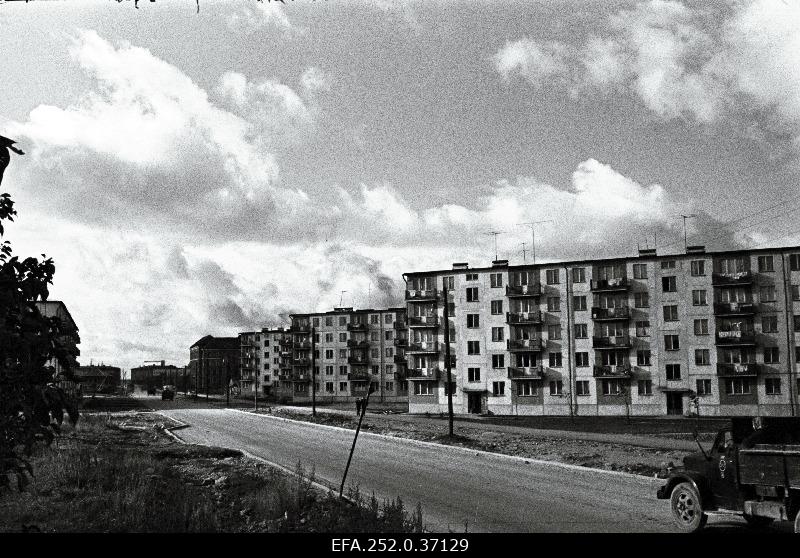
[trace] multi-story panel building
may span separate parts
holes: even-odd
[[[703,415],[798,414],[800,333],[800,247],[706,253],[703,247],[689,247],[685,254],[657,255],[654,250],[642,250],[637,257],[512,266],[502,259],[487,268],[469,269],[468,264],[453,264],[453,269],[405,274],[408,323],[409,411],[414,412],[443,412],[448,408],[444,361],[444,335],[449,334],[455,411],[462,413],[616,415],[650,415],[699,413]],[[447,288],[449,327],[444,327],[444,292]]]
[[[407,394],[405,351],[407,343],[405,308],[371,309],[356,310],[349,307],[335,309],[329,312],[291,315],[291,347],[287,346],[287,354],[281,353],[278,395],[281,399],[302,402],[310,401],[316,388],[316,399],[321,402],[350,401],[366,396],[371,384],[374,400],[389,402],[405,401]]]
[[[230,384],[238,382],[240,369],[239,361],[240,353],[240,340],[236,337],[214,337],[210,335],[206,335],[193,344],[190,348],[189,381],[196,393],[225,393]]]
[[[280,328],[263,328],[258,332],[247,332],[239,333],[240,353],[240,376],[239,385],[241,394],[252,394],[257,391],[266,396],[273,394],[273,387],[277,385],[282,356],[287,347],[291,347],[291,334],[288,329]]]

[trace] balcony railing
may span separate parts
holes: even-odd
[[[414,342],[410,343],[406,351],[408,353],[416,352],[417,353],[438,353],[439,349],[438,342],[434,341],[430,341],[428,342]]]
[[[593,337],[593,348],[597,348],[602,349],[606,348],[610,349],[621,348],[630,348],[630,341],[628,335],[626,335],[606,337]]]
[[[368,360],[366,357],[360,356],[349,356],[348,359],[348,364],[353,365],[366,365],[368,364]]]
[[[403,364],[407,363],[407,358],[405,355],[401,355],[395,354],[393,358],[393,361],[397,364]]]
[[[540,296],[542,292],[542,288],[540,283],[534,283],[536,284],[522,285],[506,285],[506,296],[511,297],[523,297]]]
[[[359,323],[351,322],[347,324],[347,329],[350,331],[367,331],[369,326],[365,323]]]
[[[733,331],[718,331],[716,335],[716,345],[755,345],[755,334],[751,332]]]
[[[396,337],[394,341],[395,346],[400,347],[406,347],[408,344],[408,339],[404,337]]]
[[[631,365],[626,363],[621,365],[595,365],[593,369],[593,376],[603,378],[603,377],[618,378],[626,378],[631,376]]]
[[[407,329],[408,325],[406,321],[404,320],[395,320],[393,324],[393,329],[398,330],[398,331]]]
[[[729,302],[725,303],[714,303],[714,315],[749,315],[755,313],[755,304],[751,302]]]
[[[311,331],[311,325],[308,323],[300,323],[298,324],[294,324],[291,328],[293,332],[300,333],[306,333]]]
[[[759,365],[756,363],[719,363],[717,366],[717,375],[721,377],[732,376],[742,376],[751,377],[758,376],[759,370]]]
[[[438,315],[433,315],[431,316],[408,316],[408,327],[438,327]]]
[[[512,366],[508,368],[508,377],[513,380],[518,379],[543,379],[544,375],[544,370],[542,365],[536,365],[538,366],[524,367]]]
[[[369,346],[369,342],[366,340],[361,340],[349,339],[347,342],[347,348],[363,349],[367,349]]]
[[[592,320],[626,320],[630,318],[630,309],[626,306],[621,306],[623,307],[609,308],[592,307]]]
[[[619,277],[621,278],[601,279],[592,279],[590,282],[590,289],[593,291],[622,291],[627,290],[629,286],[629,282],[627,277]]]
[[[507,323],[512,324],[534,324],[542,322],[542,314],[538,309],[533,311],[523,312],[506,312],[507,319]]]
[[[348,380],[357,381],[370,381],[370,375],[368,371],[364,370],[355,370],[350,372],[349,372],[347,376]]]
[[[439,380],[441,372],[437,366],[436,368],[408,368],[407,373],[407,379],[412,380]]]
[[[311,364],[311,359],[307,358],[300,358],[298,359],[292,359],[292,366],[295,367],[301,367],[310,366]]]
[[[312,344],[310,340],[308,341],[299,341],[294,343],[293,348],[294,349],[310,349]]]
[[[753,274],[751,270],[733,273],[712,273],[712,285],[716,286],[733,285],[742,285],[751,284],[753,281]]]
[[[406,290],[405,299],[411,301],[427,301],[436,300],[438,296],[438,292],[437,289],[425,289],[423,290]]]
[[[543,346],[542,338],[532,338],[530,339],[509,339],[507,342],[507,349],[510,351],[541,351]]]
[[[310,382],[311,380],[311,373],[309,372],[303,372],[301,373],[293,373],[292,376],[292,381],[297,382]]]

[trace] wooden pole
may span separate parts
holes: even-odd
[[[342,498],[344,488],[347,475],[354,451],[364,415],[366,411],[370,396],[373,391],[372,386],[370,386],[367,397],[361,409],[361,413],[359,419],[353,442],[343,476],[340,487],[339,497]]]

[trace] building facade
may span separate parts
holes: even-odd
[[[66,306],[62,301],[58,301],[48,300],[35,302],[37,308],[43,317],[56,317],[60,319],[62,324],[62,334],[59,340],[67,349],[71,356],[69,359],[74,370],[79,364],[75,359],[81,354],[78,345],[80,342],[79,329]],[[52,366],[55,370],[55,377],[64,382],[70,383],[70,381],[64,380],[64,373],[63,366],[54,358],[48,361],[47,366]]]
[[[154,363],[149,365],[137,367],[131,369],[131,383],[138,389],[145,390],[149,387],[161,388],[165,385],[174,385],[180,391],[186,391],[191,384],[192,380],[188,367],[180,367],[173,365],[167,365],[163,360],[159,363]]]
[[[322,402],[350,402],[367,395],[369,388],[373,388],[372,400],[384,402],[405,402],[408,394],[405,354],[407,339],[405,308],[371,309],[356,310],[346,307],[323,313],[291,314],[291,335],[279,354],[279,383],[278,395],[280,399],[301,402],[311,401],[314,378],[316,386],[316,400]]]
[[[78,366],[74,374],[74,379],[80,386],[82,394],[86,395],[96,393],[114,393],[120,388],[122,375],[121,368],[102,364],[98,365],[91,364],[87,366]]]
[[[244,332],[239,334],[240,352],[240,378],[239,382],[241,394],[252,394],[257,391],[266,397],[274,393],[274,386],[277,382],[281,363],[281,351],[285,351],[286,345],[291,346],[291,334],[288,329],[280,328],[264,328],[259,332]]]
[[[190,383],[198,393],[225,393],[228,385],[238,384],[240,365],[239,361],[240,353],[240,342],[238,337],[215,337],[208,335],[199,340],[190,347],[190,354],[189,373]]]
[[[460,413],[492,413],[510,415],[686,415],[797,415],[799,387],[797,364],[800,354],[800,247],[706,253],[703,247],[689,247],[683,255],[656,255],[655,250],[642,250],[637,257],[512,266],[502,259],[487,268],[469,269],[468,264],[453,264],[453,269],[403,274],[407,285],[409,412],[443,412],[447,410],[444,335],[449,332],[454,410]],[[449,325],[444,321],[445,287],[447,291]]]

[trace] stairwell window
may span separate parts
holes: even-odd
[[[552,368],[560,368],[562,365],[562,353],[558,352],[550,352],[548,356],[549,356],[549,366]]]
[[[633,275],[634,279],[645,279],[648,277],[647,270],[647,264],[633,264]]]
[[[585,274],[585,268],[581,267],[582,268],[572,268],[572,277],[573,283],[586,283]]]
[[[546,272],[546,282],[548,285],[559,284],[559,269],[547,269]]]
[[[636,329],[636,333],[637,337],[648,337],[649,335],[650,322],[645,320],[646,321],[636,321],[635,323]]]
[[[710,365],[710,353],[709,349],[695,349],[695,364],[699,366],[705,366]]]
[[[502,273],[491,273],[490,276],[490,284],[492,288],[499,288],[503,286]]]
[[[480,381],[481,377],[480,370],[480,368],[475,367],[472,367],[468,368],[468,381],[471,382],[475,382]]]
[[[764,364],[775,364],[779,363],[779,347],[764,347]]]
[[[679,335],[664,335],[665,346],[665,350],[670,351],[678,351],[680,348]]]
[[[548,328],[548,340],[561,340],[561,324],[552,324],[547,326]]]
[[[589,367],[589,352],[576,352],[575,355],[576,367]]]
[[[778,330],[778,320],[777,316],[762,316],[762,333],[776,333]]]
[[[690,262],[690,272],[692,276],[705,276],[705,265],[704,267],[705,261],[703,260],[694,260]]]
[[[661,262],[661,269],[675,269],[676,267],[676,261],[674,260],[665,260]]]
[[[651,366],[651,350],[637,350],[637,366]]]
[[[666,379],[671,381],[680,380],[681,378],[681,373],[680,364],[666,364]]]
[[[467,341],[467,355],[480,355],[480,341]]]
[[[662,288],[663,292],[677,292],[677,281],[676,276],[667,276],[662,278]]]
[[[495,342],[500,342],[504,340],[504,328],[502,327],[492,327],[492,341]]]
[[[774,264],[772,255],[767,255],[765,256],[759,256],[757,260],[759,272],[774,272]]]
[[[664,319],[665,322],[675,321],[679,321],[678,314],[678,305],[666,305],[663,307]]]
[[[466,290],[466,302],[475,302],[479,301],[478,294],[478,287],[468,287]]]
[[[547,297],[547,308],[549,312],[560,312],[560,297],[555,297]]]
[[[576,396],[589,396],[590,392],[589,381],[587,380],[580,380],[576,382]]]
[[[709,379],[697,379],[696,382],[696,391],[698,396],[707,396],[712,395],[711,380]]]
[[[586,300],[587,296],[573,296],[574,311],[585,311],[587,308]]]
[[[499,368],[504,368],[505,366],[504,358],[504,354],[493,354],[492,357],[492,367],[496,369]]]
[[[692,302],[694,306],[707,306],[707,296],[706,290],[692,290]]]
[[[493,382],[493,395],[496,396],[503,396],[505,393],[505,382],[503,381],[497,381]]]
[[[503,312],[503,301],[501,300],[495,300],[491,301],[491,314],[494,315],[501,315]]]
[[[479,318],[479,314],[467,314],[467,328],[478,328],[480,327]]]
[[[649,293],[645,292],[638,292],[634,294],[634,306],[637,308],[649,308]]]
[[[588,328],[587,324],[574,324],[574,335],[576,339],[584,338],[588,338]]]

